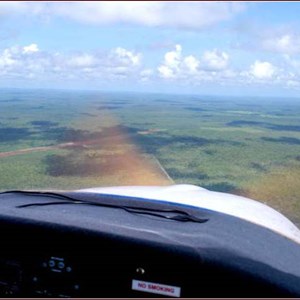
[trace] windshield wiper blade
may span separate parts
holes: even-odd
[[[7,190],[9,191],[0,192],[0,196],[2,194],[18,194],[30,196],[40,196],[54,198],[58,198],[67,200],[72,201],[82,201],[84,200],[76,199],[73,197],[63,194],[55,192],[34,191],[13,190]]]
[[[162,217],[171,220],[186,222],[190,221],[193,222],[203,223],[208,221],[208,218],[200,218],[192,215],[187,212],[179,210],[174,209],[166,210],[157,210],[159,209],[153,210],[143,208],[139,209],[141,208],[124,207],[125,210],[132,213],[139,214],[152,215],[150,216]],[[170,214],[165,214],[168,213]]]
[[[65,204],[70,205],[70,204],[74,205],[76,204],[97,206],[115,208],[122,209],[130,213],[147,215],[164,218],[170,220],[185,222],[194,222],[203,223],[209,220],[206,218],[200,218],[188,213],[184,211],[173,209],[160,209],[140,208],[127,206],[115,205],[111,205],[86,201],[73,201],[72,202],[66,201],[55,202],[37,203],[33,203],[21,205],[17,206],[17,208],[23,208],[37,206],[59,205],[63,205]]]
[[[122,209],[130,213],[148,215],[152,216],[165,218],[165,219],[183,222],[192,222],[203,223],[208,221],[208,218],[198,217],[194,215],[183,210],[170,208],[172,209],[157,208],[159,209],[145,207],[131,206],[124,205],[103,203],[95,201],[84,200],[73,197],[67,195],[54,192],[27,191],[15,190],[17,191],[11,191],[1,192],[0,194],[6,194],[13,193],[25,195],[30,196],[37,196],[53,198],[57,199],[61,199],[61,201],[41,202],[37,202],[26,204],[16,206],[16,208],[22,208],[38,206],[57,205],[74,204],[98,206],[111,208],[115,208]]]

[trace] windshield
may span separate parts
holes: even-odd
[[[299,226],[300,222],[300,104],[299,92],[300,82],[299,3],[199,2],[1,2],[0,71],[0,190],[75,190],[95,187],[124,186],[163,186],[177,184],[192,184],[214,191],[235,194],[258,200],[282,212]]]

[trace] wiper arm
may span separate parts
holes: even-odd
[[[52,192],[25,191],[24,191],[11,191],[1,192],[0,194],[4,194],[13,193],[31,196],[39,196],[53,198],[57,199],[61,199],[63,201],[42,202],[32,203],[15,206],[18,208],[22,208],[38,206],[57,205],[73,204],[99,206],[103,207],[116,208],[122,209],[130,213],[148,215],[157,217],[161,217],[169,220],[173,220],[183,222],[192,222],[203,223],[208,221],[208,218],[204,218],[195,216],[185,211],[177,209],[165,209],[159,208],[159,209],[143,207],[139,207],[123,205],[111,204],[85,200],[79,199],[66,195],[58,193]]]

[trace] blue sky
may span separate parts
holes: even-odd
[[[299,96],[300,88],[300,2],[141,2],[85,2],[0,2],[0,87],[66,88],[120,91],[140,91],[228,95],[254,95]]]

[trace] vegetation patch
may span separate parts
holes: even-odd
[[[209,179],[209,177],[207,174],[203,173],[197,171],[183,170],[176,168],[167,168],[166,170],[170,177],[174,179],[175,180],[188,178],[192,178],[195,180],[199,181],[205,179]]]
[[[103,106],[98,106],[98,110],[112,110],[121,108],[123,106],[117,105],[105,105]]]
[[[277,138],[265,137],[261,137],[262,140],[269,142],[279,143],[283,143],[293,145],[300,145],[300,139],[291,137],[283,137]]]
[[[230,193],[234,192],[237,188],[236,186],[228,182],[217,182],[219,183],[216,183],[206,184],[201,187],[205,188],[209,190],[221,192]]]
[[[250,167],[261,172],[266,172],[267,170],[267,168],[263,165],[261,163],[251,162],[250,165]]]
[[[244,190],[240,192],[243,195],[263,202],[278,210],[295,222],[300,228],[300,197],[299,199],[300,191],[300,165],[294,165],[275,169],[268,173],[261,176],[255,180],[252,180]]]
[[[28,129],[30,128],[23,127],[19,128],[9,127],[3,127],[5,128],[0,128],[0,143],[12,142],[16,142],[21,140],[28,139],[32,136],[32,132]]]
[[[44,127],[42,128],[47,127],[45,128],[57,126],[60,123],[50,121],[40,120],[42,121],[38,120],[36,121],[31,121],[30,124],[34,126],[40,127]]]
[[[201,112],[206,111],[205,109],[197,107],[189,106],[188,107],[184,107],[184,109],[197,112]]]
[[[234,121],[229,122],[225,125],[230,126],[238,127],[243,126],[257,126],[262,127],[273,130],[278,131],[300,131],[300,125],[292,125],[274,124],[265,122],[251,121],[240,120],[236,120]]]

